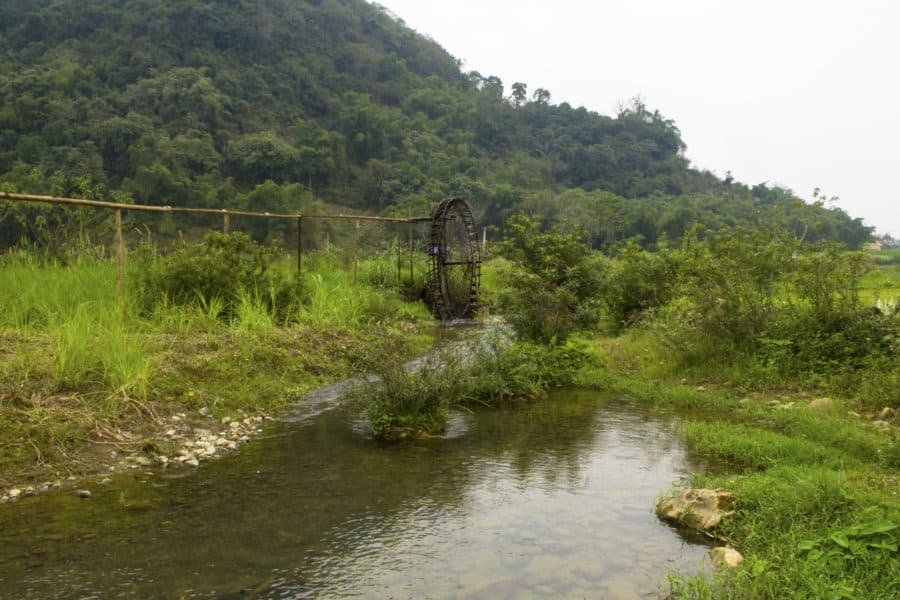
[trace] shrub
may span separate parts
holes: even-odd
[[[898,314],[861,306],[857,285],[867,269],[863,254],[847,251],[835,243],[802,244],[783,231],[773,230],[707,234],[697,228],[684,237],[681,250],[673,263],[677,276],[671,299],[655,313],[651,325],[669,343],[680,350],[687,363],[706,364],[737,363],[760,366],[778,376],[823,375],[848,382],[858,379],[855,373],[870,370],[884,358],[897,359]]]
[[[629,241],[612,260],[603,295],[603,303],[610,318],[618,325],[628,325],[634,323],[645,311],[664,305],[671,297],[676,274],[676,265],[672,254],[664,248],[655,253],[645,251],[635,241]]]
[[[386,439],[400,437],[402,433],[420,433],[437,434],[444,431],[448,417],[449,393],[456,380],[457,362],[448,363],[438,358],[431,358],[417,372],[409,372],[401,361],[387,360],[383,362],[377,382],[366,381],[358,384],[351,392],[348,399],[350,404],[361,407],[361,413],[368,421],[375,437]]]
[[[577,330],[590,328],[597,323],[600,313],[600,293],[603,284],[604,264],[599,254],[587,247],[585,232],[564,233],[558,230],[542,232],[540,219],[517,216],[508,222],[508,237],[502,242],[501,253],[512,262],[506,266],[501,276],[507,289],[500,297],[500,305],[517,334],[523,339],[544,343],[560,342]]]
[[[184,243],[173,252],[164,256],[157,255],[153,248],[145,246],[136,251],[131,286],[138,302],[144,309],[149,310],[156,304],[164,301],[185,305],[199,303],[204,307],[220,301],[223,305],[222,316],[233,316],[239,305],[243,294],[248,293],[263,300],[269,309],[284,314],[297,299],[297,281],[285,271],[275,268],[278,250],[261,246],[242,233],[222,234],[211,231],[201,242],[192,244]]]
[[[477,404],[488,405],[497,402],[541,397],[550,387],[571,384],[577,371],[586,359],[587,349],[580,344],[572,343],[550,346],[521,342],[511,343],[503,335],[477,339],[468,345],[454,346],[430,357],[418,371],[409,372],[403,364],[387,355],[381,363],[378,382],[366,381],[359,384],[352,390],[348,398],[349,405],[356,408],[369,422],[375,436],[381,438],[404,437],[422,432],[433,434],[444,432],[450,407]]]

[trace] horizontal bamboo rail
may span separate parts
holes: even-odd
[[[350,215],[341,213],[333,214],[279,213],[225,209],[179,207],[167,205],[152,205],[130,204],[102,201],[49,196],[23,194],[0,192],[0,198],[13,201],[34,202],[80,206],[89,206],[103,208],[152,212],[192,213],[287,219],[296,219],[300,217],[311,219],[343,219],[405,223],[413,223],[430,221],[432,217],[384,217],[365,215]]]

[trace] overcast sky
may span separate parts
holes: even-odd
[[[693,166],[723,176],[729,169],[737,180],[750,184],[766,182],[790,188],[807,200],[816,186],[839,199],[837,205],[882,232],[900,237],[900,7],[886,0],[779,0],[644,0],[640,2],[568,0],[379,0],[383,5],[420,33],[428,35],[464,63],[463,69],[501,77],[508,95],[512,82],[526,82],[530,93],[540,86],[552,92],[552,103],[566,102],[605,114],[615,114],[618,103],[640,94],[649,106],[677,122]]]

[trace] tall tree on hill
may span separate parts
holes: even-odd
[[[516,82],[512,84],[512,98],[514,102],[515,107],[517,108],[522,105],[525,101],[527,97],[527,87],[525,83],[520,82]]]
[[[543,88],[537,88],[533,94],[533,101],[538,104],[548,105],[550,101],[551,95],[549,91]]]

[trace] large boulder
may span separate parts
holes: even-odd
[[[680,494],[660,500],[656,507],[656,512],[659,518],[684,525],[703,532],[709,531],[716,527],[724,517],[734,513],[729,510],[732,496],[729,492],[719,489],[690,489]]]

